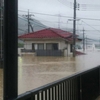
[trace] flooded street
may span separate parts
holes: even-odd
[[[34,88],[36,88],[40,86],[54,81],[62,78],[73,74],[80,71],[92,68],[93,67],[98,66],[100,63],[99,54],[100,54],[99,52],[95,53],[96,52],[92,52],[87,55],[85,55],[77,56],[75,59],[71,57],[41,57],[27,56],[28,55],[20,57],[19,58],[19,94],[24,93],[22,92],[28,91]]]
[[[19,57],[18,58],[18,68],[19,66],[18,73],[18,85],[19,85],[18,89],[18,93],[20,94],[38,87],[54,81],[62,78],[84,70],[92,68],[96,66],[100,65],[100,52],[91,52],[87,54],[89,55],[83,55],[75,57],[77,58],[67,57],[35,57],[32,55],[26,55]],[[0,71],[0,96],[1,98],[2,97],[2,83],[3,77],[2,79],[3,73],[1,68]]]

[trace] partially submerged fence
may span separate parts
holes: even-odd
[[[36,50],[36,55],[39,56],[63,56],[64,54],[65,53],[61,50]]]
[[[21,52],[24,53],[32,53],[36,51],[29,49],[28,49],[21,49]]]

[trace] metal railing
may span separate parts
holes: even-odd
[[[29,91],[21,95],[19,95],[17,99],[14,100],[94,100],[99,96],[100,90],[100,66],[99,66],[97,67],[96,67],[92,69],[85,71],[79,73],[71,76],[69,77],[64,78],[55,82],[51,83],[47,85],[45,85],[39,88],[35,89],[31,91]]]
[[[65,53],[61,50],[36,50],[36,55],[39,56],[63,56],[64,54]]]

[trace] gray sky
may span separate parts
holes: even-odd
[[[32,12],[43,13],[62,16],[68,16],[73,17],[73,10],[72,5],[74,0],[19,0],[19,2],[18,6],[19,10],[27,11],[29,8],[30,12]],[[98,5],[100,5],[100,0],[78,0],[76,1],[80,4],[86,4],[85,7],[86,8],[84,12],[83,10],[84,10],[82,6],[80,6],[81,10],[79,11],[77,11],[77,17],[83,18],[100,19],[100,8],[99,6],[99,11],[97,11],[98,9]],[[71,18],[65,17],[58,17],[46,16],[38,14],[32,13],[32,14],[36,15],[33,18],[40,20],[42,23],[51,27],[58,27],[58,23],[54,23],[56,22],[60,22],[60,26],[61,28],[65,27],[64,28],[68,27],[69,28],[73,28],[73,23],[70,21],[67,20]],[[99,39],[100,37],[100,33],[99,29],[100,31],[99,24],[100,26],[100,21],[93,20],[89,20],[81,19],[78,23],[77,21],[78,25],[77,26],[78,30],[82,30],[83,28],[83,26],[85,30],[94,30],[92,31],[86,31],[85,32],[88,37],[95,38]],[[89,9],[90,6],[90,10],[95,9],[97,10],[95,11],[88,11]],[[46,22],[46,21],[50,21],[51,22]],[[22,13],[22,14],[26,14],[24,13],[26,12]],[[92,8],[91,6],[92,4]],[[20,11],[19,13],[21,13]],[[96,31],[97,30],[99,31]]]

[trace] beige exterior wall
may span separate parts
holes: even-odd
[[[46,43],[58,43],[58,49],[61,49],[60,45],[60,41],[58,40],[46,40],[40,41],[42,40],[37,40],[31,41],[33,40],[29,41],[27,40],[25,41],[24,42],[24,48],[27,49],[32,49],[32,43],[35,43],[35,48],[37,51],[37,43],[44,43],[44,48],[46,51]]]
[[[60,48],[59,49],[61,50],[65,48],[67,48],[67,44],[65,44],[65,41],[60,41],[59,46]]]
[[[67,56],[68,56],[72,54],[72,52],[70,52],[70,44],[68,42],[68,44],[64,42],[66,41],[60,41],[60,50],[61,50],[65,49],[64,52],[64,55]],[[68,48],[66,49],[64,48]]]
[[[42,40],[42,41],[41,40],[34,40],[34,41],[33,40],[24,40],[24,47],[25,49],[32,49],[32,43],[34,43],[35,44],[35,50],[37,50],[37,43],[44,43],[44,50],[46,50],[46,43],[58,43],[58,48],[59,50],[64,50],[64,55],[67,56],[73,53],[70,52],[70,44],[68,43],[68,45],[65,43],[65,40],[61,40],[61,39],[60,40],[59,39],[58,40],[52,39],[51,41],[49,38],[48,40]],[[64,50],[65,48],[68,48],[68,49]],[[68,46],[68,47],[67,46]]]

